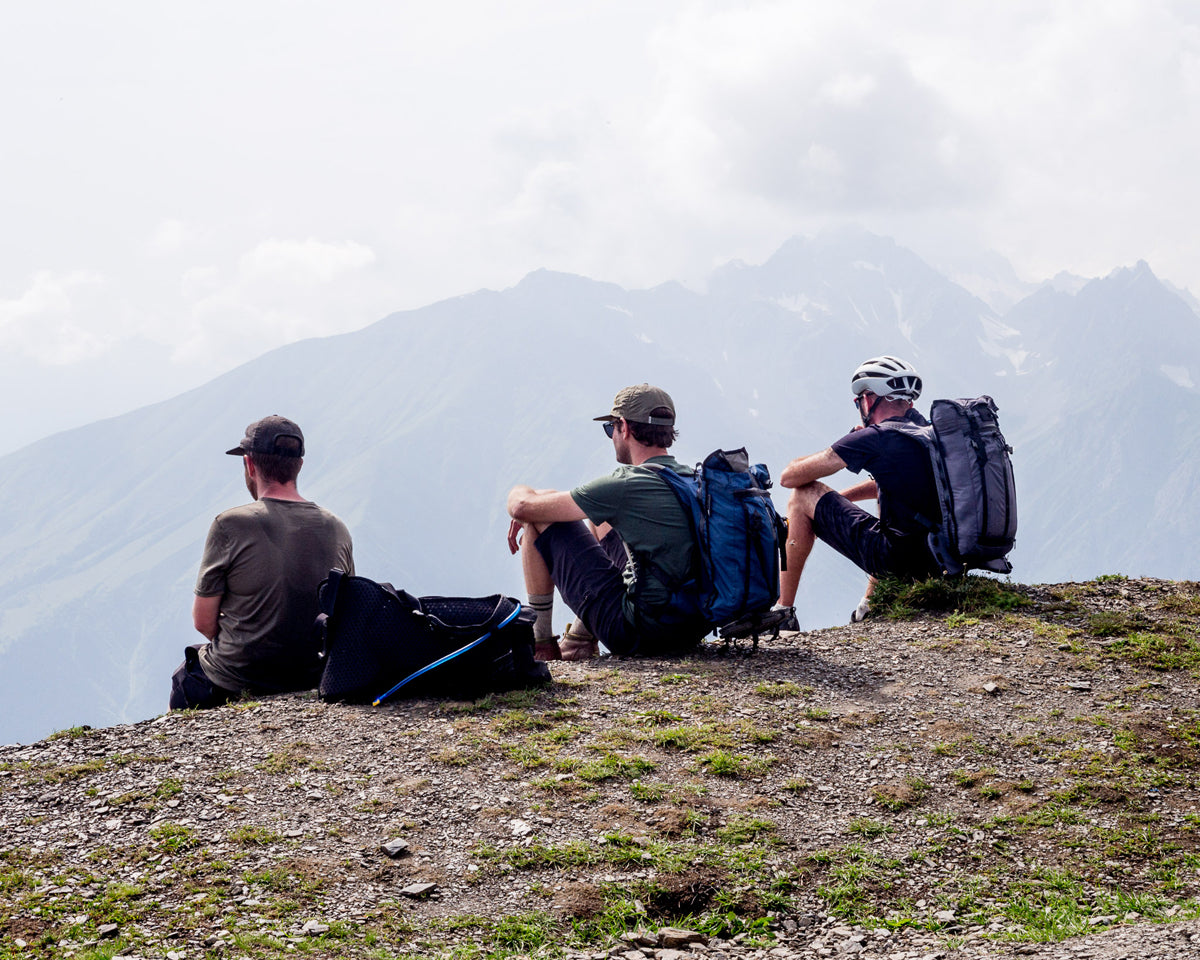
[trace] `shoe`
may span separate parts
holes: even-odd
[[[787,631],[798,632],[800,629],[795,612],[794,606],[790,606],[784,607],[777,605],[772,608],[772,613],[782,612],[783,616],[779,619],[778,629]]]
[[[557,636],[543,639],[535,639],[534,652],[534,659],[538,661],[555,661],[564,659],[563,658]]]
[[[569,661],[579,661],[592,659],[598,656],[598,641],[590,633],[582,623],[569,623],[560,641],[561,659]]]
[[[866,618],[870,613],[869,598],[864,596],[851,614],[850,619],[850,623],[855,623],[860,622]]]

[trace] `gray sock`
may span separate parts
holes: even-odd
[[[528,606],[537,615],[533,626],[534,638],[538,640],[548,640],[554,637],[552,620],[553,610],[553,593],[542,595],[528,595]]]

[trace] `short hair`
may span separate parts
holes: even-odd
[[[637,441],[645,446],[654,447],[669,448],[678,436],[678,432],[673,425],[655,425],[635,422],[626,420],[632,434]],[[674,420],[674,412],[667,407],[657,407],[652,410],[649,415],[656,418]]]
[[[302,442],[295,436],[280,436],[275,441],[275,450],[291,452],[287,453],[269,454],[252,453],[248,454],[262,478],[269,482],[288,484],[295,482],[303,462],[299,454]]]

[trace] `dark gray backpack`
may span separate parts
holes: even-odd
[[[1006,443],[998,425],[997,408],[991,397],[985,395],[974,399],[934,400],[931,407],[930,426],[920,426],[905,420],[892,419],[878,425],[919,440],[930,455],[942,517],[933,519],[921,518],[930,529],[928,544],[936,560],[947,574],[957,574],[969,569],[983,569],[1008,574],[1013,568],[1006,556],[1014,547],[1017,524],[1016,492],[1011,459],[1012,448]]]

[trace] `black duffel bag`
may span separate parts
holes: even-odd
[[[416,597],[387,584],[333,570],[317,591],[320,612],[317,622],[324,665],[318,695],[326,701],[379,702],[391,696],[427,696],[473,699],[491,692],[529,687],[550,682],[549,669],[533,658],[533,613],[511,598],[499,594],[481,598]]]

